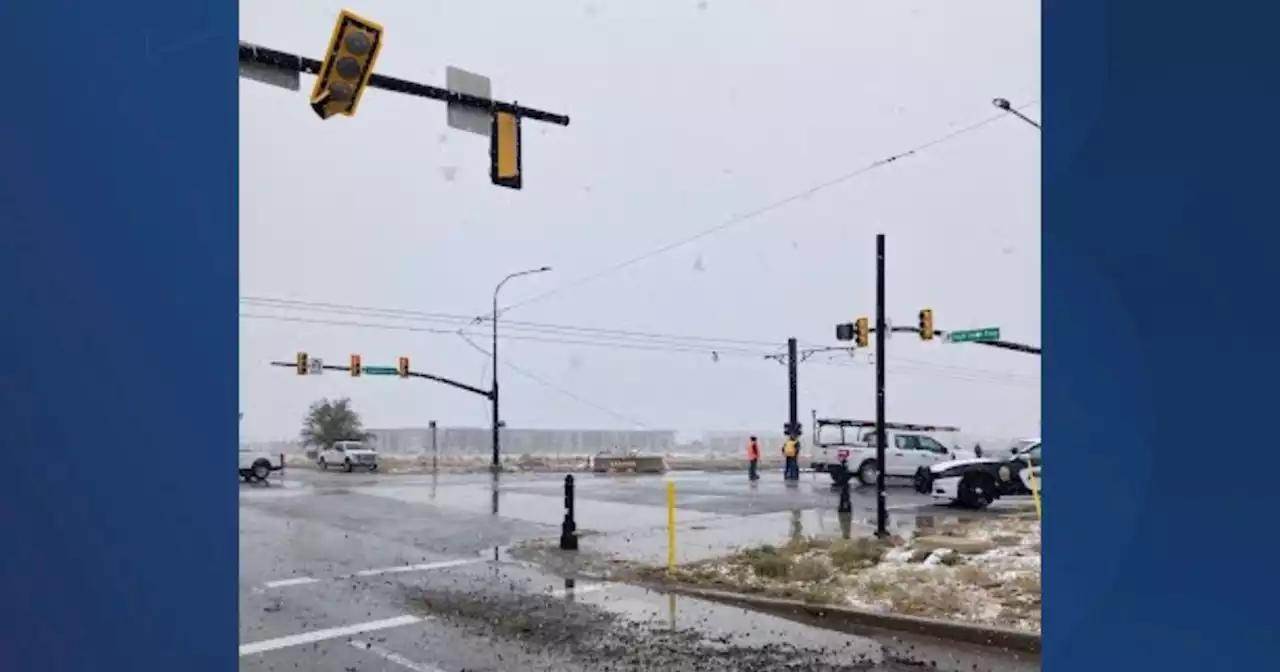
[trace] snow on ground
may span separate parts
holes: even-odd
[[[813,539],[793,541],[781,547],[761,546],[742,550],[725,558],[679,567],[674,579],[688,583],[870,610],[946,619],[1038,632],[1040,628],[1040,526],[1033,513],[1003,517],[966,520],[915,532],[911,536],[883,542],[870,537],[847,540]]]

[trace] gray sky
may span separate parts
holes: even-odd
[[[502,292],[503,305],[524,301],[990,118],[994,96],[1025,105],[1040,100],[1040,4],[1017,0],[731,0],[469,0],[241,0],[240,39],[318,58],[340,8],[347,7],[387,26],[378,72],[443,86],[448,64],[489,75],[496,97],[572,116],[569,128],[524,122],[524,190],[504,190],[488,183],[486,139],[447,128],[443,104],[374,90],[365,95],[356,118],[317,119],[302,94],[240,80],[240,296],[462,315],[487,314],[494,286],[508,272],[550,264],[554,272],[511,281]],[[874,236],[887,234],[889,315],[897,324],[913,324],[920,307],[932,307],[938,329],[1000,326],[1005,339],[1040,344],[1040,137],[1036,130],[1012,117],[990,123],[677,248],[514,309],[506,320],[759,342],[712,345],[702,341],[626,341],[663,350],[623,349],[617,334],[503,328],[505,334],[543,339],[503,341],[502,357],[543,382],[502,367],[503,413],[510,426],[777,430],[786,419],[786,369],[761,355],[781,351],[788,335],[813,344],[834,344],[834,323],[874,313]],[[355,351],[371,366],[410,356],[413,367],[487,388],[487,358],[455,335],[242,317],[240,351],[242,435],[256,440],[292,437],[309,403],[323,396],[350,396],[370,427],[487,424],[487,404],[477,397],[426,382],[327,375],[303,379],[266,363],[302,350],[340,365]],[[896,335],[889,343],[888,405],[890,420],[954,424],[979,434],[1036,434],[1040,415],[1039,357]],[[861,354],[829,360],[819,356],[801,367],[801,413],[871,418],[874,413],[874,369]],[[462,323],[304,310],[241,301],[241,314],[456,331]]]

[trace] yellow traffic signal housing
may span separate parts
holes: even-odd
[[[402,378],[408,378],[410,367],[409,357],[401,356],[398,360],[398,375]]]
[[[327,119],[336,114],[354,116],[362,95],[366,88],[382,45],[383,27],[344,9],[337,19],[328,49],[321,65],[311,96],[311,106],[321,119]]]
[[[360,354],[352,354],[350,357],[350,373],[352,377],[360,377],[362,370],[362,362]]]
[[[926,308],[919,311],[919,324],[920,338],[925,341],[932,340],[934,336],[933,314],[931,309]]]
[[[868,347],[869,343],[869,320],[865,317],[860,317],[855,322],[855,342],[857,347]]]
[[[490,140],[490,176],[493,184],[516,189],[522,189],[521,154],[521,139],[520,118],[513,113],[495,111],[492,116]]]
[[[309,359],[307,353],[303,352],[298,352],[296,356],[296,368],[298,375],[306,375],[309,371]]]

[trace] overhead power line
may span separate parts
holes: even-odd
[[[859,169],[813,186],[744,213],[736,215],[721,223],[604,269],[557,286],[506,306],[499,312],[502,313],[540,301],[563,292],[589,283],[702,239],[718,234],[761,216],[886,166],[897,161],[917,154],[1001,120],[1009,116],[1003,112],[951,132],[911,148],[873,162]],[[1039,103],[1033,100],[1016,108],[1023,109]]]

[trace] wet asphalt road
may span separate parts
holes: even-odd
[[[854,636],[685,597],[675,598],[626,585],[581,579],[570,585],[547,569],[513,560],[505,550],[521,542],[558,538],[563,501],[562,477],[503,475],[495,492],[491,476],[391,476],[290,469],[283,483],[240,487],[240,669],[245,670],[316,670],[409,672],[627,670],[912,670],[1039,670],[1039,663],[994,651],[884,635]],[[732,545],[781,541],[791,535],[836,533],[835,496],[820,477],[787,487],[775,473],[753,486],[738,474],[676,473],[681,561],[718,553]],[[643,562],[665,557],[666,487],[662,477],[597,477],[578,477],[578,525],[596,549]],[[936,513],[925,500],[905,489],[889,499],[895,525],[910,525]],[[874,497],[855,492],[855,532],[874,518]]]

